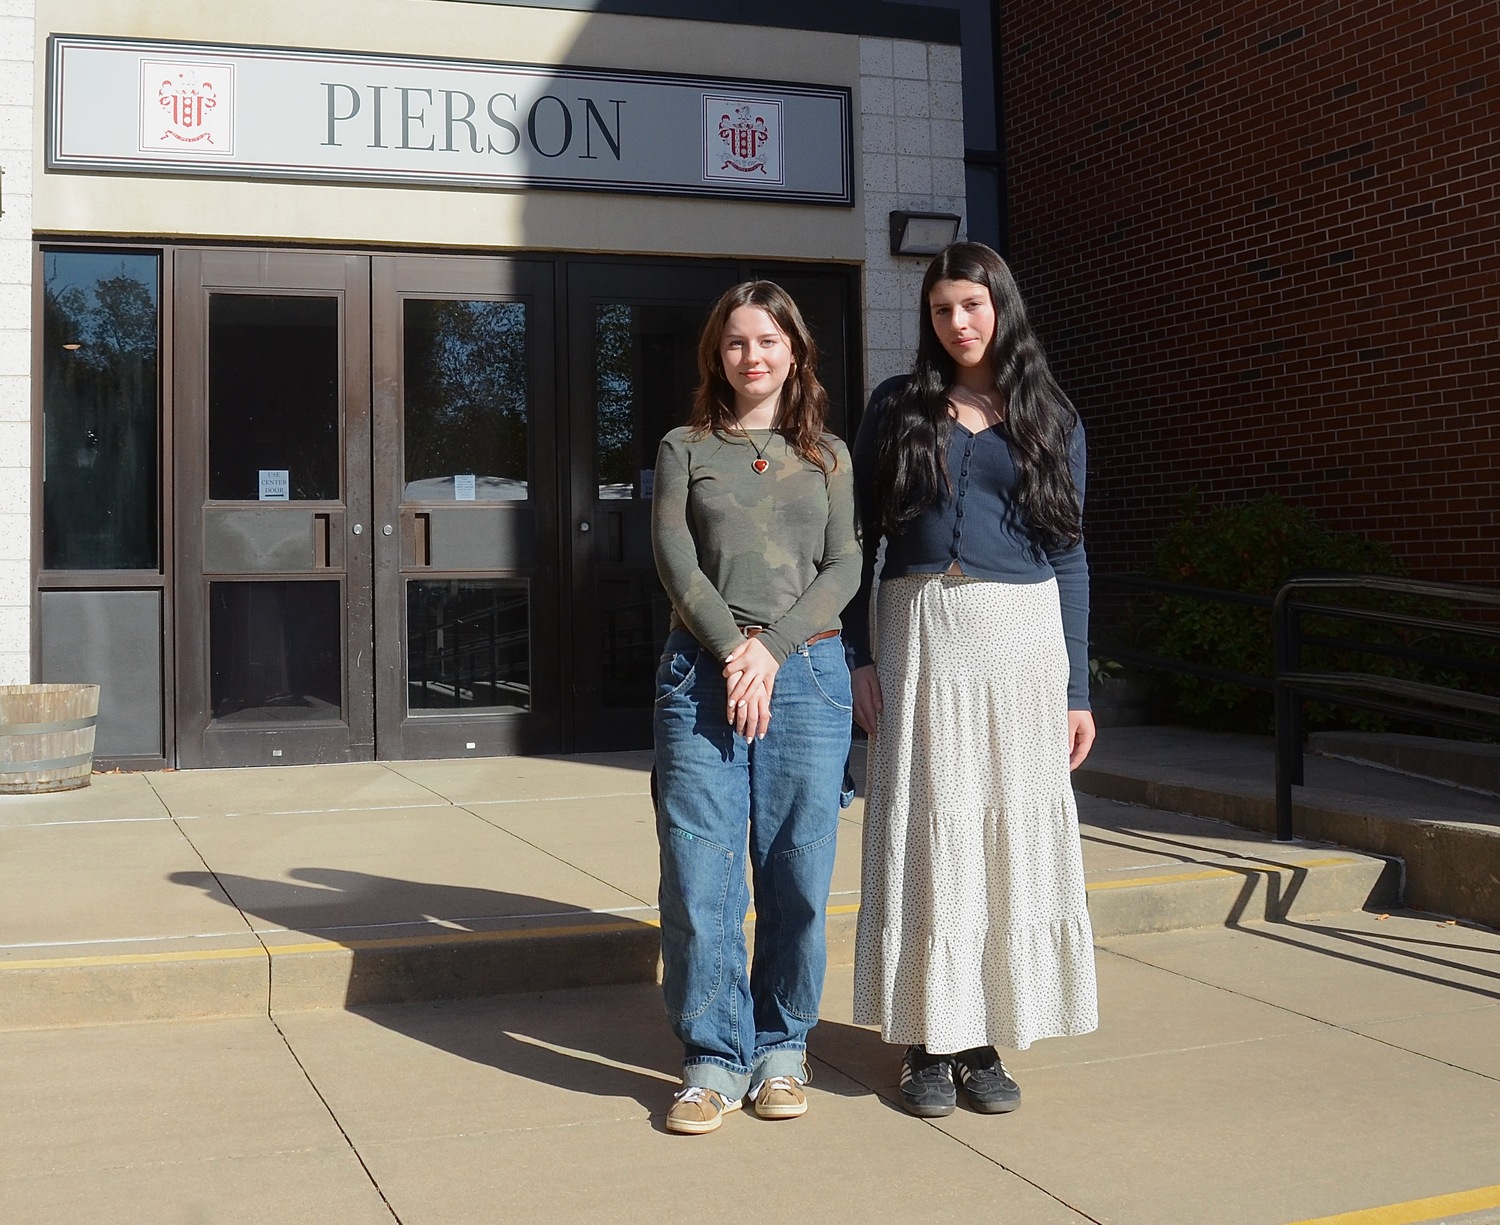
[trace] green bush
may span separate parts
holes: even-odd
[[[1195,494],[1184,499],[1183,514],[1156,546],[1151,577],[1170,582],[1272,596],[1288,578],[1300,573],[1331,571],[1402,576],[1406,569],[1387,546],[1357,534],[1331,531],[1306,510],[1273,495],[1201,512]],[[1145,635],[1156,654],[1256,676],[1271,675],[1270,610],[1182,596],[1162,596],[1146,619]],[[1169,674],[1165,688],[1176,715],[1195,724],[1220,730],[1267,731],[1273,722],[1270,694],[1196,677]],[[1374,672],[1387,675],[1414,675],[1414,666],[1381,655],[1310,648],[1303,655],[1306,670]],[[1303,616],[1304,632],[1370,641],[1412,638],[1403,632]],[[1386,725],[1382,717],[1311,703],[1306,711],[1308,726],[1344,725],[1379,731]],[[1376,603],[1389,608],[1399,601],[1341,591],[1335,598],[1346,604]]]

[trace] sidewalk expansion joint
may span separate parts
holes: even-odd
[[[917,1119],[916,1122],[923,1123],[940,1135],[964,1148],[985,1162],[1022,1181],[1091,1225],[1105,1225],[1097,1218],[1093,1217],[1040,1184],[999,1160],[975,1147],[941,1126],[942,1119]],[[816,1061],[824,1064],[849,1080],[860,1085],[873,1095],[878,1097],[883,1096],[878,1088],[850,1070],[842,1067],[824,1055],[818,1054],[811,1057]]]
[[[1016,1169],[989,1155],[939,1126],[941,1120],[924,1120],[932,1128],[977,1156],[1037,1190],[1067,1210],[1093,1225],[1105,1225],[1100,1219],[1094,1217],[1041,1184],[1027,1177]]]
[[[615,891],[634,898],[637,902],[650,905],[650,900],[639,897],[576,864],[572,863],[544,847],[490,820],[483,815],[464,805],[455,805],[461,810],[483,823],[535,850],[553,860]]]
[[[312,1091],[316,1096],[384,1206],[396,1225],[403,1225],[401,1218],[392,1205],[366,1162],[325,1096],[304,1064],[274,1015],[268,1011],[268,1019]]]

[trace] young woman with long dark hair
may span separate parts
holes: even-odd
[[[1088,576],[1082,536],[1086,444],[1078,415],[1050,372],[1012,275],[997,253],[980,244],[958,242],[933,259],[921,288],[919,345],[913,372],[875,389],[853,451],[866,554],[860,596],[847,612],[846,631],[854,653],[854,716],[872,737],[864,828],[862,897],[856,948],[855,1021],[880,1026],[885,1041],[904,1044],[900,1095],[907,1110],[927,1118],[952,1112],[961,1088],[973,1108],[995,1114],[1018,1107],[1021,1093],[994,1048],[1024,1049],[1037,1038],[1085,1033],[1097,1027],[1096,985],[1076,811],[1068,772],[1086,757],[1095,735],[1087,691]],[[881,537],[886,545],[876,604],[872,653],[869,600]]]
[[[792,299],[775,283],[753,280],[728,291],[712,309],[699,341],[699,384],[689,422],[661,442],[655,474],[653,536],[659,574],[673,605],[672,628],[659,666],[654,717],[664,994],[669,1019],[684,1048],[683,1083],[666,1116],[667,1130],[692,1134],[712,1131],[748,1097],[761,1118],[795,1118],[806,1111],[806,1039],[818,1016],[826,962],[825,925],[843,777],[851,733],[851,691],[838,617],[859,584],[852,467],[845,444],[824,430],[828,399],[816,375],[816,346]],[[747,960],[744,938],[747,847],[756,911],[753,958]]]

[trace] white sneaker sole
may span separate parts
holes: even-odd
[[[721,1126],[725,1116],[741,1109],[743,1102],[737,1099],[732,1101],[726,1101],[725,1108],[712,1118],[703,1122],[675,1119],[671,1115],[669,1110],[665,1120],[665,1130],[678,1134],[706,1134],[716,1130]]]
[[[802,1117],[807,1111],[807,1103],[804,1099],[801,1103],[782,1105],[771,1105],[763,1106],[757,1103],[752,1107],[758,1118],[775,1120]]]

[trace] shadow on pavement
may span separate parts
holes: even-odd
[[[328,1002],[447,1054],[567,1091],[636,1100],[659,1121],[678,1078],[681,1054],[666,1021],[655,976],[659,936],[656,925],[534,896],[400,879],[341,869],[299,867],[279,881],[203,871],[173,873],[172,882],[230,899],[273,953],[272,977],[307,973],[274,954],[292,935],[349,949],[353,961],[319,967],[318,976],[348,976],[341,997]],[[820,1078],[823,1092],[857,1097],[894,1083],[899,1052],[870,1030],[824,1020],[813,1032],[810,1054],[842,1075]]]

